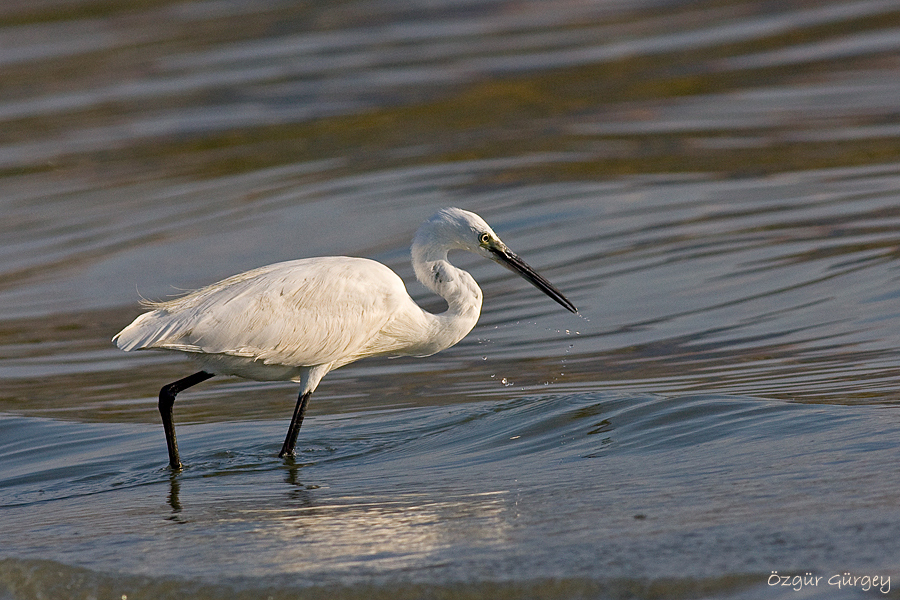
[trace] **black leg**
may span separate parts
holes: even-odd
[[[298,435],[306,410],[309,398],[312,391],[300,394],[283,446],[279,454],[280,458],[294,455],[294,451]]]
[[[183,469],[179,456],[173,418],[173,407],[176,395],[181,391],[211,378],[213,374],[204,371],[200,371],[194,374],[167,385],[160,390],[158,407],[160,412],[166,436],[169,458],[169,465],[174,472]]]

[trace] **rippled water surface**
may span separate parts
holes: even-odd
[[[37,0],[0,6],[0,538],[0,598],[364,598],[879,597],[900,587],[900,411],[900,8],[895,1],[819,2],[491,2],[257,2],[246,0],[110,2]],[[217,378],[181,394],[175,407],[185,472],[170,474],[155,399],[161,385],[193,372],[178,356],[121,353],[108,340],[140,312],[139,298],[162,299],[259,265],[298,257],[336,254],[372,257],[397,270],[422,306],[440,312],[443,304],[413,280],[407,249],[417,225],[448,204],[474,210],[580,308],[571,315],[516,277],[473,256],[450,256],[475,276],[486,294],[480,325],[460,344],[429,359],[366,360],[329,374],[313,397],[293,462],[276,458],[295,401],[296,385]],[[801,588],[769,585],[773,573],[808,576]]]

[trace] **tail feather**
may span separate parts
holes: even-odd
[[[171,347],[173,345],[166,343],[168,339],[174,337],[180,328],[178,321],[173,319],[162,310],[157,310],[140,315],[130,324],[114,336],[112,340],[121,350],[128,351],[155,348]]]

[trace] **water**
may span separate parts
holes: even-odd
[[[893,1],[767,3],[757,2],[344,2],[158,1],[119,5],[81,1],[8,4],[0,9],[0,458],[0,598],[364,598],[877,597],[900,586],[900,506],[897,502],[900,191],[899,9]],[[161,299],[255,266],[305,256],[340,254],[373,257],[398,271],[423,307],[442,308],[413,278],[407,247],[420,221],[447,204],[474,210],[581,309],[572,316],[519,279],[475,257],[453,256],[485,289],[485,308],[478,327],[460,344],[432,358],[364,361],[329,374],[312,399],[294,462],[276,459],[295,399],[295,385],[216,378],[181,395],[175,408],[185,472],[170,475],[154,398],[161,385],[190,373],[190,365],[162,354],[122,354],[108,340],[137,314],[139,297]],[[773,573],[802,577],[793,586],[769,585]]]

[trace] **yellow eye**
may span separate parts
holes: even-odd
[[[490,241],[490,235],[486,233],[482,233],[479,238],[479,240],[480,244],[484,245],[488,245]]]

